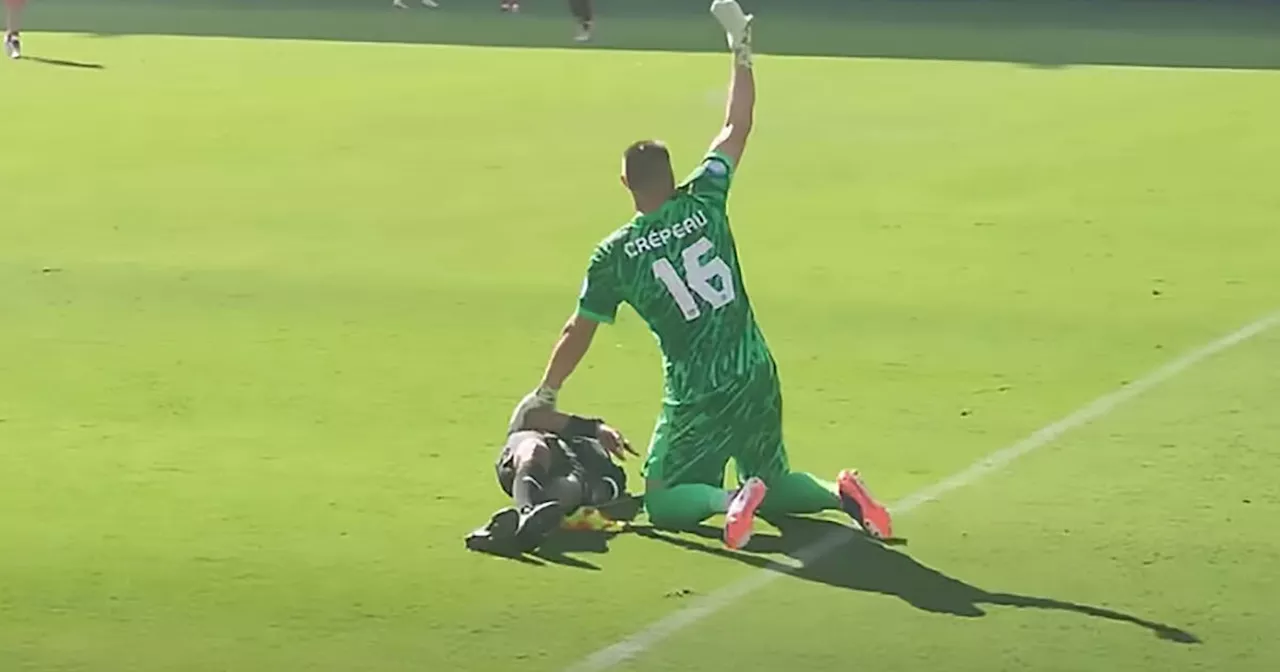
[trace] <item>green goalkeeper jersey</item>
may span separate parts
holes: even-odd
[[[727,214],[727,198],[735,167],[729,158],[713,151],[659,210],[638,216],[601,242],[592,255],[578,303],[578,314],[598,322],[613,323],[620,303],[630,304],[658,339],[664,360],[664,397],[667,404],[684,404],[735,384],[772,359],[748,299]]]

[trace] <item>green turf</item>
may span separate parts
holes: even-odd
[[[535,566],[465,553],[460,537],[502,502],[490,466],[510,406],[536,381],[552,337],[571,308],[591,245],[629,214],[616,174],[618,149],[638,136],[660,134],[688,167],[716,128],[727,57],[718,53],[546,48],[569,29],[551,6],[514,19],[467,8],[405,15],[333,1],[312,12],[284,2],[256,8],[123,2],[117,15],[94,3],[33,3],[32,25],[104,34],[29,32],[31,56],[102,69],[0,62],[5,135],[0,192],[0,670],[131,672],[242,670],[556,670],[753,571],[827,529],[812,522],[735,559],[695,535],[572,540]],[[893,11],[878,3],[833,10],[855,35],[893,34],[873,59],[761,56],[758,128],[733,197],[733,218],[753,297],[783,371],[793,462],[823,474],[857,465],[886,499],[915,492],[1190,349],[1280,307],[1280,212],[1275,11],[1250,5],[1248,23],[1228,10],[1117,8],[1134,41],[1122,58],[1091,58],[1076,38],[1115,35],[1051,3],[1007,25],[934,17],[918,2]],[[1279,598],[1276,494],[1280,337],[1273,332],[1211,361],[983,482],[901,519],[908,547],[890,551],[857,542],[665,642],[626,669],[766,669],[844,665],[907,670],[1268,670],[1280,665],[1267,614]],[[564,395],[564,406],[606,415],[642,444],[657,406],[660,379],[653,340],[631,314],[606,331]],[[603,46],[713,49],[720,38],[704,16],[615,5],[623,16],[602,18]],[[810,53],[846,53],[828,16]],[[827,14],[781,13],[786,41]],[[1210,68],[1040,67],[1093,61]],[[396,41],[506,42],[508,49],[400,43]],[[1173,643],[1150,632],[1194,634],[1202,644]]]

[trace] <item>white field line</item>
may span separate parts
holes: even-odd
[[[907,496],[889,507],[894,514],[901,515],[953,491],[972,484],[1027,454],[1051,443],[1068,432],[1106,416],[1120,406],[1211,357],[1236,346],[1280,324],[1280,311],[1266,316],[1214,341],[1186,353],[1127,385],[1103,396],[1011,445],[991,453],[960,472]],[[787,571],[759,570],[744,578],[695,601],[690,605],[663,617],[631,635],[593,653],[567,668],[564,672],[601,672],[646,653],[672,635],[716,613],[784,575]],[[844,534],[834,534],[803,549],[795,557],[803,564],[810,564],[848,541]]]

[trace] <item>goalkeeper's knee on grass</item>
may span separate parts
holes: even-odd
[[[727,511],[731,494],[720,488],[703,484],[685,484],[670,487],[648,488],[645,494],[645,507],[650,521],[656,528],[679,530],[692,528],[714,515]]]

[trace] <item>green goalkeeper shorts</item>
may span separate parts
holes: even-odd
[[[724,487],[727,464],[732,458],[739,480],[760,476],[767,481],[789,471],[782,431],[782,396],[775,368],[771,362],[736,385],[717,391],[688,404],[664,404],[655,428],[644,467],[644,476],[649,481],[659,481],[663,487],[694,483]]]

